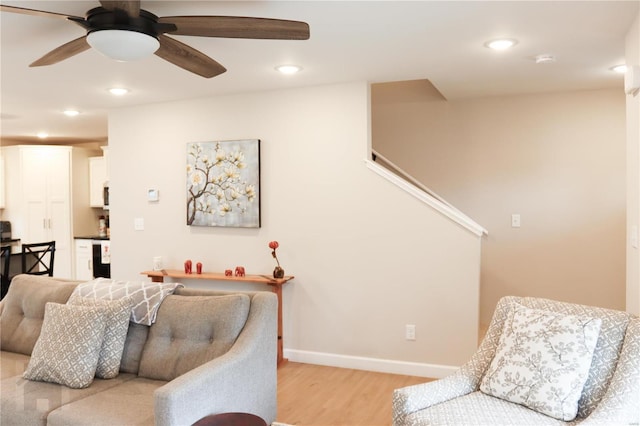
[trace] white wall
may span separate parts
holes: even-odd
[[[489,234],[483,242],[480,303],[481,323],[488,324],[498,299],[506,295],[535,296],[625,310],[625,100],[621,89],[611,89],[458,100],[449,102],[423,82],[402,82],[394,93],[388,83],[372,89],[373,147],[486,228]],[[521,228],[511,228],[511,214],[521,214]]]
[[[162,255],[167,268],[179,269],[186,258],[202,262],[205,270],[217,271],[243,264],[249,273],[268,274],[275,265],[267,245],[270,240],[280,241],[278,255],[285,272],[297,277],[284,287],[284,354],[294,360],[436,376],[450,373],[446,366],[458,366],[467,360],[476,347],[477,332],[480,241],[477,236],[441,216],[367,169],[364,164],[369,138],[369,107],[368,86],[364,83],[349,84],[221,97],[114,110],[109,118],[112,260],[112,274],[117,279],[143,279],[138,273],[152,267],[152,257]],[[262,142],[262,228],[252,229],[190,227],[185,224],[186,146],[188,142],[241,139],[258,137]],[[417,341],[404,341],[404,324],[416,324]],[[147,203],[146,192],[151,188],[160,189],[160,203]],[[187,285],[241,289],[240,284],[207,284],[191,281]],[[145,218],[145,231],[133,231],[134,218]]]
[[[89,198],[89,157],[101,155],[101,150],[87,149],[80,147],[74,147],[72,153],[72,176],[71,181],[72,185],[73,233],[74,236],[89,236],[98,234],[98,218],[103,211],[89,207],[90,203]]]
[[[637,247],[632,246],[630,237],[633,232],[637,235],[640,222],[640,95],[626,97],[626,105],[627,167],[627,244],[626,295],[626,306],[628,311],[640,315],[640,253]],[[640,66],[640,12],[634,22],[627,35],[625,47],[626,64]]]

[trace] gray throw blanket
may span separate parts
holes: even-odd
[[[130,298],[132,301],[132,309],[130,321],[140,324],[146,325],[150,325],[155,322],[157,311],[164,298],[173,293],[177,287],[185,287],[179,283],[136,282],[128,281],[119,281],[111,279],[101,278],[100,278],[78,285],[75,289],[71,297],[80,297],[104,300],[113,300],[123,298]]]

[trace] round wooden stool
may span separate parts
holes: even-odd
[[[261,418],[253,414],[245,413],[221,413],[207,416],[197,421],[193,426],[268,426],[266,422]]]

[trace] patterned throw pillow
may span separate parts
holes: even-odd
[[[481,383],[480,390],[487,394],[529,407],[534,410],[561,420],[570,421],[576,417],[580,397],[589,372],[601,325],[601,320],[579,316],[568,315],[535,309],[531,309],[515,303],[506,319],[495,356]]]
[[[23,375],[24,379],[57,383],[65,385],[71,388],[81,388],[88,387],[93,380],[104,335],[106,321],[104,312],[100,308],[47,303],[41,333],[36,343],[26,370]]]
[[[116,377],[119,373],[120,364],[123,352],[128,329],[132,302],[130,298],[114,300],[98,300],[85,298],[77,296],[72,296],[66,304],[101,308],[106,313],[106,326],[105,333],[101,348],[95,375],[100,378],[109,379]]]

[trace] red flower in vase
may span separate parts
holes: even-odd
[[[277,265],[273,272],[274,278],[283,278],[284,276],[284,270],[280,265],[279,261],[276,254],[276,250],[279,246],[279,243],[276,241],[271,241],[268,245],[272,250],[272,255],[275,260],[276,260],[277,264]]]

